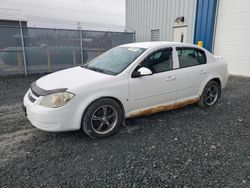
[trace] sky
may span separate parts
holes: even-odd
[[[125,26],[125,0],[43,0],[39,1],[31,0],[0,0],[0,19],[8,18],[9,19],[17,19],[28,20],[28,26],[44,27],[65,28],[76,28],[81,25],[82,29],[93,29],[101,27],[108,29],[124,30]]]

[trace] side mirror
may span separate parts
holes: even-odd
[[[151,70],[145,67],[141,67],[141,68],[138,69],[140,70],[135,71],[132,75],[133,78],[144,76],[152,75],[153,74]]]

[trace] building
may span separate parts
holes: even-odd
[[[136,41],[155,41],[159,40],[170,41],[175,41],[193,43],[197,44],[199,40],[202,41],[205,48],[217,55],[222,56],[227,60],[230,74],[234,74],[250,76],[250,47],[250,0],[244,0],[236,1],[234,0],[126,0],[126,31],[134,31],[136,34]]]

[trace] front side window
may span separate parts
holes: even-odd
[[[193,66],[204,64],[206,64],[206,56],[204,51],[198,49],[192,48],[176,48],[179,60],[179,64],[180,68],[183,68]]]
[[[152,72],[153,73],[158,73],[171,70],[173,69],[173,63],[172,52],[172,48],[168,48],[166,49],[160,50],[150,55],[141,63],[141,67],[145,67],[150,69]]]
[[[120,73],[125,69],[136,59],[146,50],[144,48],[128,47],[116,47],[104,53],[91,61],[82,67],[89,69],[99,72],[106,73],[104,74],[116,75]]]

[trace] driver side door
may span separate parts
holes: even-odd
[[[129,117],[133,116],[142,115],[145,111],[149,110],[153,110],[157,108],[165,108],[170,107],[175,104],[176,97],[176,89],[175,85],[176,79],[176,70],[173,70],[173,48],[165,48],[156,51],[147,56],[139,65],[134,71],[136,71],[141,67],[145,67],[151,70],[153,74],[151,75],[138,77],[134,78],[131,76],[129,80],[130,98],[130,110]]]

